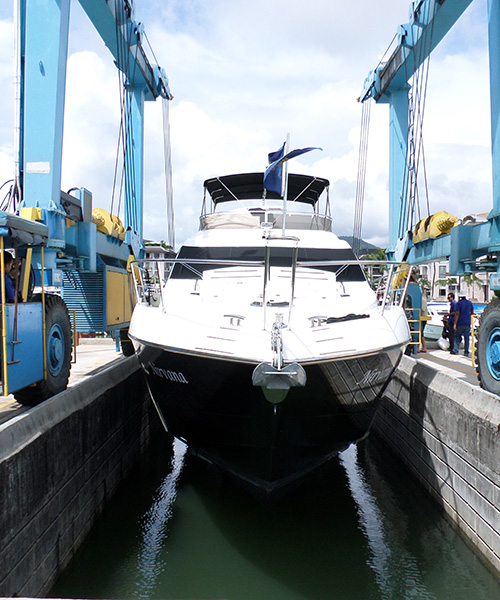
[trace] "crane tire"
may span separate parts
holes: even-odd
[[[476,346],[477,375],[482,388],[497,395],[500,395],[500,299],[493,299],[485,308],[480,318],[480,322],[478,332]]]
[[[53,294],[45,294],[45,317],[47,364],[47,374],[45,379],[31,386],[19,390],[14,393],[15,399],[21,404],[29,406],[36,405],[66,389],[68,384],[71,366],[71,356],[72,346],[70,317],[65,302],[60,296]],[[41,295],[33,296],[33,302],[41,302]]]

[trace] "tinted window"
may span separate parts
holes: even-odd
[[[265,248],[261,247],[195,247],[183,246],[177,258],[196,259],[230,260],[237,261],[264,261]],[[298,255],[298,260],[302,262],[313,261],[326,261],[331,260],[342,261],[355,259],[352,249],[331,249],[299,248]],[[336,272],[338,281],[364,281],[365,278],[361,268],[357,265],[351,265],[347,267],[339,264],[325,267],[312,267],[322,270]],[[281,248],[271,247],[270,260],[271,266],[277,266],[290,267],[292,260],[292,248]],[[176,264],[171,277],[178,278],[194,278],[193,272],[184,266]],[[191,264],[199,272],[209,269],[218,268],[214,265]]]

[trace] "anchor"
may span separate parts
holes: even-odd
[[[273,326],[271,334],[271,341],[273,353],[273,364],[262,362],[254,369],[252,376],[252,382],[254,386],[260,386],[267,400],[273,404],[277,404],[283,401],[286,397],[291,387],[301,387],[305,386],[307,378],[304,368],[296,362],[283,366],[283,358],[282,353],[283,347],[282,334],[282,330],[285,326],[283,323],[283,315],[279,313]]]

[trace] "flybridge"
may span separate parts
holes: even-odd
[[[310,229],[331,231],[332,222],[330,214],[329,191],[329,183],[327,179],[306,175],[288,174],[286,200],[291,203],[287,209],[287,202],[277,205],[276,200],[284,200],[278,192],[264,188],[264,173],[245,173],[218,177],[206,180],[204,184],[205,191],[200,222],[201,229],[225,228],[229,227],[266,228],[268,233],[273,229],[281,228],[284,237],[286,226],[290,229]],[[207,200],[208,195],[212,202]]]
[[[210,195],[215,205],[221,202],[255,199],[278,199],[282,197],[277,193],[264,189],[264,173],[245,173],[218,177],[206,180],[203,186]],[[289,174],[287,200],[290,201],[306,203],[315,206],[324,190],[328,190],[329,180],[322,178],[299,174]]]

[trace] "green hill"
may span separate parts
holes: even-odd
[[[360,253],[361,255],[373,252],[374,250],[378,249],[378,247],[365,241],[361,239],[360,242]],[[339,236],[339,239],[343,240],[348,242],[352,248],[355,244],[355,238],[352,236]]]

